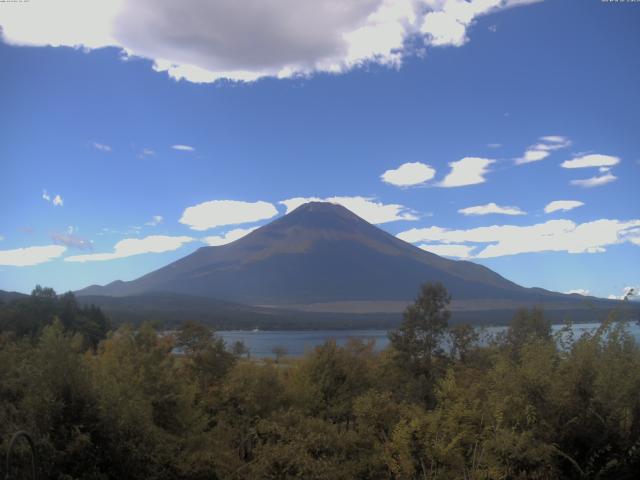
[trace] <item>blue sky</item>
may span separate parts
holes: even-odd
[[[640,214],[638,190],[640,175],[640,3],[591,0],[523,0],[353,1],[353,12],[329,8],[341,2],[327,0],[327,12],[314,12],[319,2],[274,2],[276,10],[250,15],[254,2],[223,10],[228,17],[219,22],[216,10],[196,11],[201,2],[113,2],[113,11],[86,10],[75,0],[65,0],[54,12],[41,0],[22,4],[0,4],[0,22],[5,36],[0,44],[0,289],[29,292],[37,282],[62,291],[138,277],[206,245],[223,243],[273,219],[308,198],[336,200],[391,233],[431,251],[484,264],[517,283],[560,291],[584,290],[598,296],[621,295],[625,287],[640,285]],[[180,8],[194,22],[186,36],[172,20]],[[209,14],[222,39],[207,35]],[[155,6],[166,18],[151,20],[146,9]],[[44,16],[50,20],[46,29],[38,27]]]

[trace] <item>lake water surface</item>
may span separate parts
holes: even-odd
[[[343,345],[351,338],[358,338],[365,341],[374,339],[376,350],[383,350],[389,343],[386,330],[310,330],[250,331],[235,331],[218,331],[217,333],[230,345],[239,340],[244,342],[249,349],[252,357],[262,358],[274,356],[273,351],[274,347],[284,347],[290,356],[299,356],[328,340],[335,340],[338,345]],[[573,330],[576,337],[586,332],[593,331],[598,327],[599,323],[575,324]],[[507,327],[486,327],[480,330],[481,335],[493,335],[504,331]],[[640,325],[629,323],[628,329],[640,344]],[[553,325],[553,332],[557,331],[563,327],[562,325]]]

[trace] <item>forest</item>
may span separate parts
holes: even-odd
[[[37,478],[102,480],[115,479],[636,479],[640,468],[640,349],[614,310],[595,332],[574,338],[569,325],[554,335],[542,309],[519,310],[506,333],[486,339],[468,325],[450,325],[448,307],[451,298],[441,284],[424,284],[414,303],[406,309],[400,328],[389,332],[390,347],[378,353],[373,344],[355,340],[342,347],[330,341],[299,358],[253,359],[241,345],[227,345],[209,328],[187,320],[175,335],[167,335],[160,324],[112,325],[99,308],[79,306],[72,294],[57,295],[53,290],[39,287],[28,297],[0,305],[0,477],[29,478],[30,448],[21,440],[11,454],[8,473],[4,462],[12,435],[21,429],[29,432],[35,443]]]

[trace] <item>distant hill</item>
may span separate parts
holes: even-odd
[[[2,302],[7,303],[13,300],[22,298],[27,297],[27,295],[17,292],[11,292],[0,290],[0,302]]]
[[[420,285],[427,281],[441,281],[453,296],[453,311],[466,312],[512,311],[520,307],[540,305],[546,309],[566,312],[613,308],[621,302],[557,293],[538,288],[525,288],[514,283],[485,267],[468,261],[449,260],[411,245],[370,224],[342,206],[313,201],[225,246],[204,247],[181,259],[135,280],[127,282],[117,281],[105,286],[92,286],[76,292],[78,296],[120,297],[147,296],[155,292],[211,299],[217,302],[214,310],[262,314],[270,309],[322,314],[349,314],[400,313],[416,294]],[[169,299],[166,303],[167,309],[173,308]],[[130,298],[130,308],[136,303]]]

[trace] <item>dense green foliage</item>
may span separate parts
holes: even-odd
[[[447,327],[447,292],[439,285],[427,285],[405,315],[403,326],[391,334],[391,347],[378,353],[372,344],[354,340],[342,348],[329,341],[303,357],[253,362],[240,344],[228,347],[207,328],[188,322],[177,335],[162,335],[148,323],[138,328],[123,326],[92,347],[92,328],[81,328],[55,307],[55,316],[48,310],[41,324],[29,324],[28,333],[16,334],[16,306],[2,308],[3,331],[0,335],[0,455],[4,458],[10,434],[22,428],[34,432],[42,479],[368,479],[633,479],[640,470],[640,349],[621,323],[608,320],[594,333],[572,339],[569,328],[554,338],[541,310],[519,312],[507,334],[481,343],[475,330],[464,326]]]
[[[67,332],[79,333],[90,346],[95,348],[100,340],[104,339],[111,326],[109,320],[97,306],[79,306],[74,294],[70,292],[58,296],[52,288],[44,288],[38,285],[30,295],[5,303],[0,302],[0,331],[15,338],[29,337],[33,339],[39,336],[45,327],[52,324],[56,318],[60,321]]]

